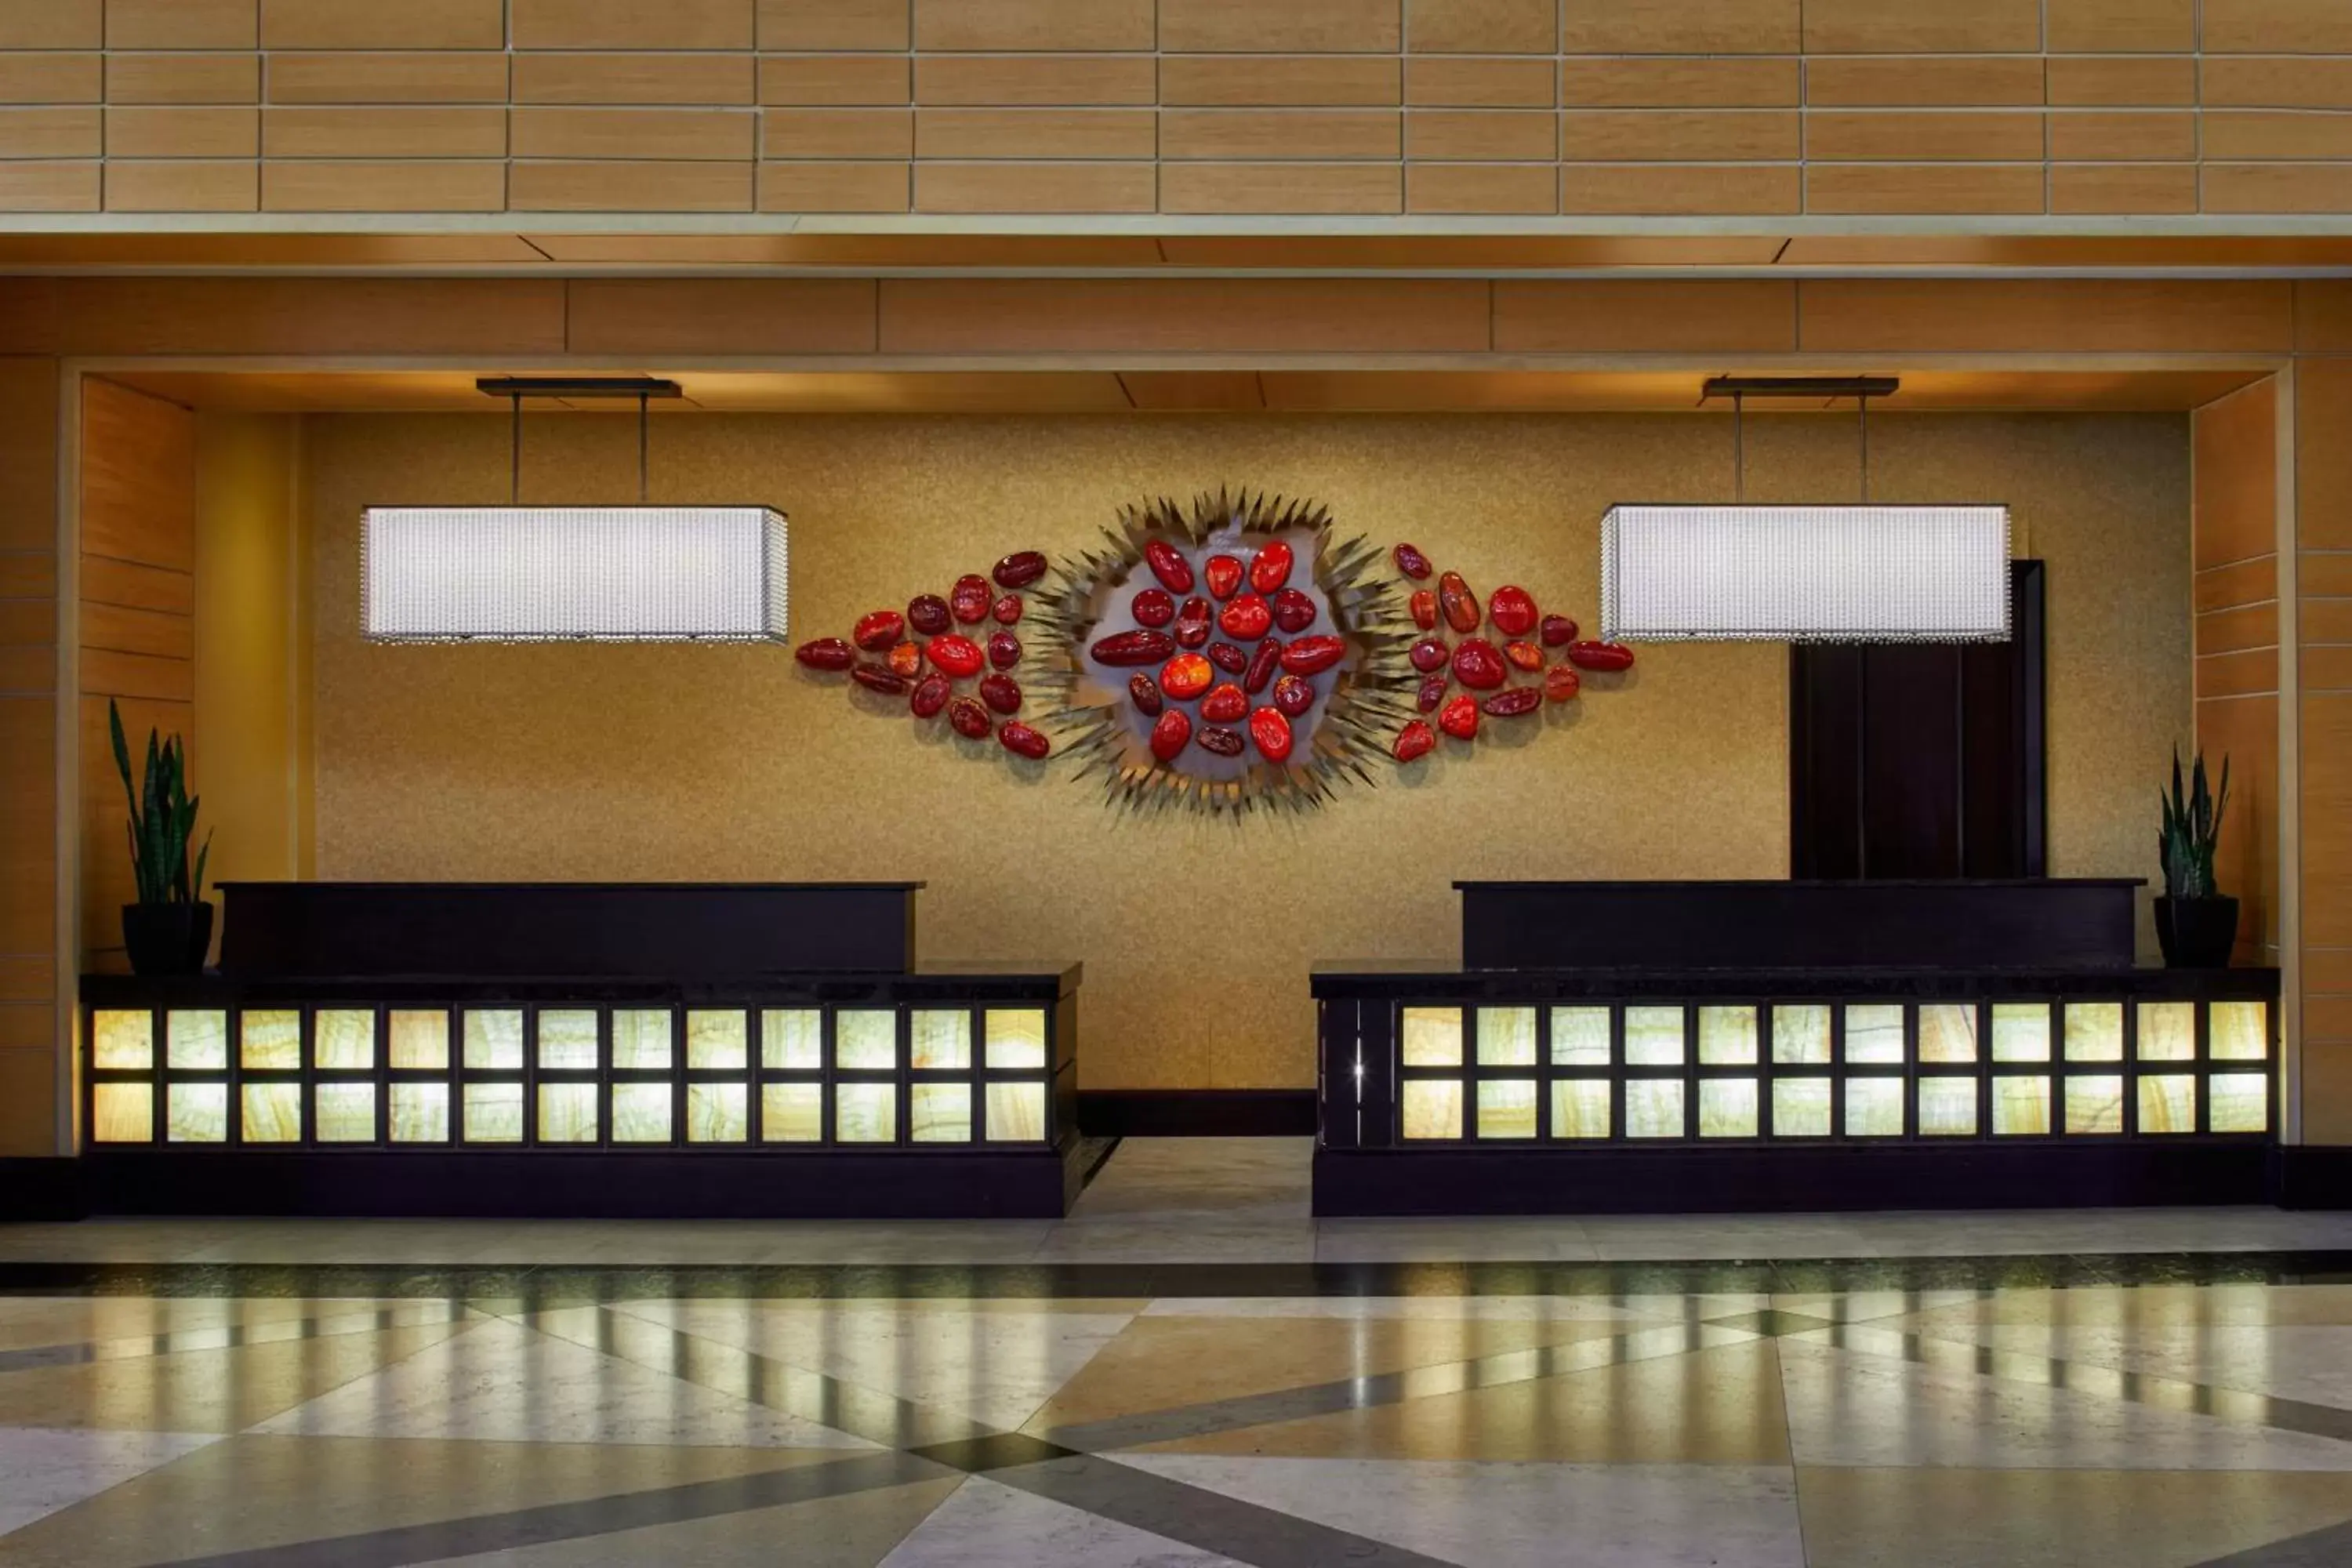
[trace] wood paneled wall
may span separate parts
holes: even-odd
[[[2324,300],[2329,309],[2314,322],[2314,354],[2298,361],[2296,374],[2296,441],[2300,808],[2304,1073],[2306,1137],[2317,1142],[2352,1143],[2352,284],[2312,285],[2315,302]]]
[[[82,945],[85,962],[94,969],[123,968],[120,910],[135,894],[124,831],[126,804],[109,735],[108,702],[118,702],[137,770],[150,730],[181,736],[194,752],[194,416],[181,406],[97,378],[83,382],[80,517],[79,668]]]
[[[0,353],[107,355],[460,356],[472,364],[578,353],[667,361],[806,355],[845,369],[879,355],[998,357],[1051,369],[1078,355],[1216,355],[1262,363],[1268,356],[1329,353],[1504,354],[1821,354],[1848,368],[1856,355],[1893,367],[1916,355],[2281,355],[2294,353],[2301,333],[2326,328],[2318,317],[2299,326],[2297,284],[2283,279],[1759,280],[1567,280],[1402,278],[791,279],[504,279],[54,277],[11,279],[0,288]]]
[[[2219,876],[2222,890],[2242,900],[2237,958],[2242,963],[2275,964],[2280,959],[2279,676],[2277,385],[2267,379],[2198,410],[2193,416],[2193,588],[2197,743],[2217,773],[2226,756],[2231,770],[2232,800],[2225,821]]]
[[[1706,216],[2339,213],[2352,209],[2352,12],[2339,0],[0,0],[0,210],[408,213],[559,212]]]
[[[48,358],[6,358],[0,364],[0,1158],[55,1152],[58,1099],[57,1063],[57,712],[58,364]]]

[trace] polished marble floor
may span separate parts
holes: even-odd
[[[1305,1215],[1301,1148],[1199,1142],[1125,1145],[1066,1223],[1032,1226],[560,1226],[196,1222],[0,1227],[0,1564],[330,1568],[410,1563],[919,1565],[1724,1564],[2352,1565],[2352,1228],[2343,1216],[2258,1211],[1317,1224]]]

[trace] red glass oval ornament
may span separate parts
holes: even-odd
[[[1285,635],[1296,635],[1312,626],[1318,617],[1318,609],[1313,598],[1298,589],[1286,587],[1276,593],[1271,601],[1274,623]]]
[[[1392,558],[1398,570],[1409,578],[1418,581],[1428,579],[1433,569],[1430,560],[1415,547],[1409,543],[1401,542],[1393,548]]]
[[[1248,732],[1262,756],[1269,763],[1278,764],[1286,762],[1292,752],[1295,738],[1288,719],[1273,707],[1258,707],[1248,715]]]
[[[1439,597],[1441,609],[1448,625],[1456,632],[1467,634],[1477,629],[1482,614],[1478,599],[1459,574],[1449,572],[1440,577]]]
[[[1576,640],[1579,630],[1578,623],[1571,617],[1561,615],[1547,615],[1540,621],[1539,632],[1541,644],[1548,647],[1560,647]]]
[[[1453,698],[1442,710],[1439,717],[1440,727],[1449,735],[1466,741],[1475,738],[1479,721],[1479,709],[1475,699],[1466,695]]]
[[[846,640],[836,637],[826,637],[805,642],[795,649],[794,658],[800,664],[814,668],[835,672],[848,669],[856,662],[856,652]]]
[[[854,628],[852,639],[859,648],[868,651],[885,651],[900,640],[905,628],[905,618],[897,611],[885,609],[873,611],[859,618]]]
[[[952,588],[949,600],[951,615],[957,622],[968,625],[976,624],[986,617],[992,597],[990,584],[984,577],[973,574],[961,577]]]
[[[1267,637],[1259,642],[1250,655],[1242,683],[1244,691],[1254,695],[1263,690],[1275,673],[1285,646],[1279,638]]]
[[[1165,633],[1149,630],[1134,630],[1115,634],[1098,640],[1089,648],[1089,656],[1095,662],[1113,667],[1151,664],[1165,658],[1175,650],[1175,641]],[[932,646],[935,652],[940,644],[936,640]]]
[[[1598,641],[1578,641],[1568,646],[1567,654],[1569,660],[1582,669],[1598,672],[1613,672],[1627,669],[1634,663],[1633,650],[1622,645]]]
[[[1531,595],[1523,588],[1507,584],[1496,588],[1487,603],[1487,615],[1496,628],[1510,639],[1522,637],[1536,626],[1538,620],[1538,608]]]
[[[1051,742],[1044,733],[1026,724],[1009,720],[997,730],[999,742],[1008,751],[1029,760],[1043,760],[1050,753]]]
[[[1431,751],[1434,744],[1435,736],[1429,724],[1422,720],[1414,720],[1402,726],[1391,748],[1396,760],[1401,763],[1409,763],[1417,760]]]
[[[1232,723],[1240,721],[1248,712],[1248,704],[1245,695],[1237,685],[1228,682],[1217,686],[1202,700],[1200,710],[1203,720],[1213,723]]]
[[[1172,594],[1182,595],[1192,593],[1195,581],[1192,568],[1181,552],[1163,540],[1153,539],[1146,542],[1144,551],[1145,563],[1161,584]]]
[[[987,710],[977,700],[970,697],[957,697],[948,706],[948,715],[950,724],[958,733],[971,739],[983,739],[991,733],[992,722]]]
[[[1415,669],[1426,674],[1444,668],[1452,657],[1451,648],[1441,639],[1433,637],[1422,639],[1413,644],[1408,654],[1409,660]]]
[[[1537,687],[1530,685],[1512,688],[1486,699],[1481,705],[1481,710],[1491,717],[1517,717],[1532,713],[1541,703],[1544,693]]]
[[[1139,712],[1148,717],[1157,717],[1162,712],[1164,701],[1160,687],[1149,673],[1139,672],[1129,678],[1129,688],[1130,698]]]
[[[1316,689],[1310,681],[1296,675],[1285,674],[1275,680],[1271,695],[1275,706],[1286,716],[1295,719],[1306,713],[1317,699]]]
[[[1163,665],[1160,672],[1159,684],[1168,699],[1179,701],[1188,700],[1207,689],[1214,679],[1214,668],[1206,658],[1196,653],[1177,654]]]
[[[1289,673],[1309,677],[1339,664],[1348,650],[1344,638],[1334,636],[1314,636],[1301,638],[1289,644],[1281,657],[1282,667]]]
[[[934,670],[917,683],[910,697],[910,710],[916,717],[925,719],[934,717],[946,706],[952,693],[951,684],[946,676]]]
[[[978,691],[983,702],[997,713],[1009,714],[1019,711],[1023,702],[1023,693],[1017,681],[1010,676],[1001,673],[992,673],[979,682]]]
[[[1202,579],[1212,597],[1221,601],[1228,599],[1241,584],[1244,574],[1243,563],[1234,556],[1221,553],[1209,557],[1202,566]]]
[[[1475,690],[1491,690],[1500,688],[1508,679],[1508,668],[1503,658],[1490,643],[1479,638],[1470,638],[1457,645],[1452,652],[1452,668],[1454,678],[1465,687]]]
[[[997,585],[1007,590],[1024,587],[1042,578],[1048,567],[1048,558],[1041,552],[1028,551],[1011,554],[1002,559],[994,567],[992,574]]]
[[[1130,601],[1130,613],[1139,626],[1150,628],[1164,627],[1175,618],[1176,602],[1166,590],[1155,587],[1139,591]]]
[[[1273,619],[1271,608],[1266,600],[1255,593],[1245,593],[1234,597],[1224,605],[1218,618],[1219,627],[1229,637],[1242,642],[1250,642],[1265,636],[1271,629]]]
[[[1150,734],[1150,744],[1153,756],[1163,763],[1171,762],[1190,743],[1192,726],[1189,716],[1181,710],[1170,709],[1160,715]]]
[[[978,673],[985,661],[982,647],[968,637],[951,633],[932,639],[926,647],[926,655],[935,668],[953,679],[963,679]]]
[[[946,600],[937,595],[921,595],[909,601],[907,610],[907,618],[913,628],[926,636],[935,636],[949,630],[953,623],[950,608]]]
[[[1000,630],[991,634],[986,645],[988,662],[997,670],[1008,670],[1018,665],[1023,656],[1023,647],[1018,637],[1009,631]]]
[[[1250,563],[1249,577],[1251,587],[1260,595],[1270,595],[1283,588],[1291,575],[1295,561],[1294,552],[1288,543],[1274,540],[1261,547]]]

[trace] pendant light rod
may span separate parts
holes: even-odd
[[[1864,398],[1890,396],[1900,388],[1899,378],[1889,376],[1748,376],[1725,375],[1707,378],[1703,384],[1701,402],[1722,396],[1748,396],[1831,400],[1847,397]]]
[[[649,493],[649,400],[682,397],[682,388],[674,379],[637,376],[606,377],[477,377],[477,390],[486,395],[509,398],[511,407],[510,439],[510,504],[520,505],[521,406],[525,397],[544,397],[574,400],[635,398],[639,405],[639,432],[640,505],[647,503]]]
[[[478,377],[475,386],[483,395],[497,397],[548,397],[572,399],[627,398],[675,398],[683,396],[678,382],[663,378],[626,376],[610,377]]]
[[[1734,402],[1735,429],[1735,504],[1744,503],[1744,393],[1735,392],[1731,395]]]

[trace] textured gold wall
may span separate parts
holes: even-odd
[[[194,710],[198,731],[214,741],[194,762],[194,784],[215,837],[207,874],[215,879],[290,878],[303,872],[302,837],[309,799],[307,726],[310,681],[300,566],[299,419],[289,416],[205,414],[196,421]]]
[[[364,504],[504,500],[509,453],[501,417],[314,417],[307,437],[315,533],[317,872],[325,878],[923,879],[922,948],[931,957],[1085,962],[1083,1080],[1092,1087],[1294,1086],[1313,1080],[1307,964],[1320,958],[1456,956],[1455,878],[1773,877],[1786,872],[1786,654],[1776,647],[1651,647],[1628,684],[1526,726],[1301,822],[1126,821],[1060,772],[964,757],[887,704],[808,677],[781,649],[652,647],[382,648],[357,640],[357,526]],[[1729,424],[1713,416],[1445,416],[1440,417],[664,418],[653,433],[655,500],[774,502],[791,511],[794,637],[845,633],[856,614],[945,586],[1013,548],[1074,549],[1129,497],[1244,482],[1324,499],[1348,528],[1414,542],[1485,590],[1507,580],[1592,623],[1601,513],[1614,500],[1717,500],[1730,489]],[[2008,500],[2026,544],[2051,562],[2053,871],[2060,874],[2147,874],[2148,786],[2190,716],[2188,433],[2180,416],[1942,416],[1874,421],[1871,471],[1877,499]],[[620,418],[544,416],[527,431],[524,499],[549,502],[623,500],[636,493],[635,427]],[[1758,500],[1851,500],[1857,477],[1851,418],[1750,419],[1748,495]]]

